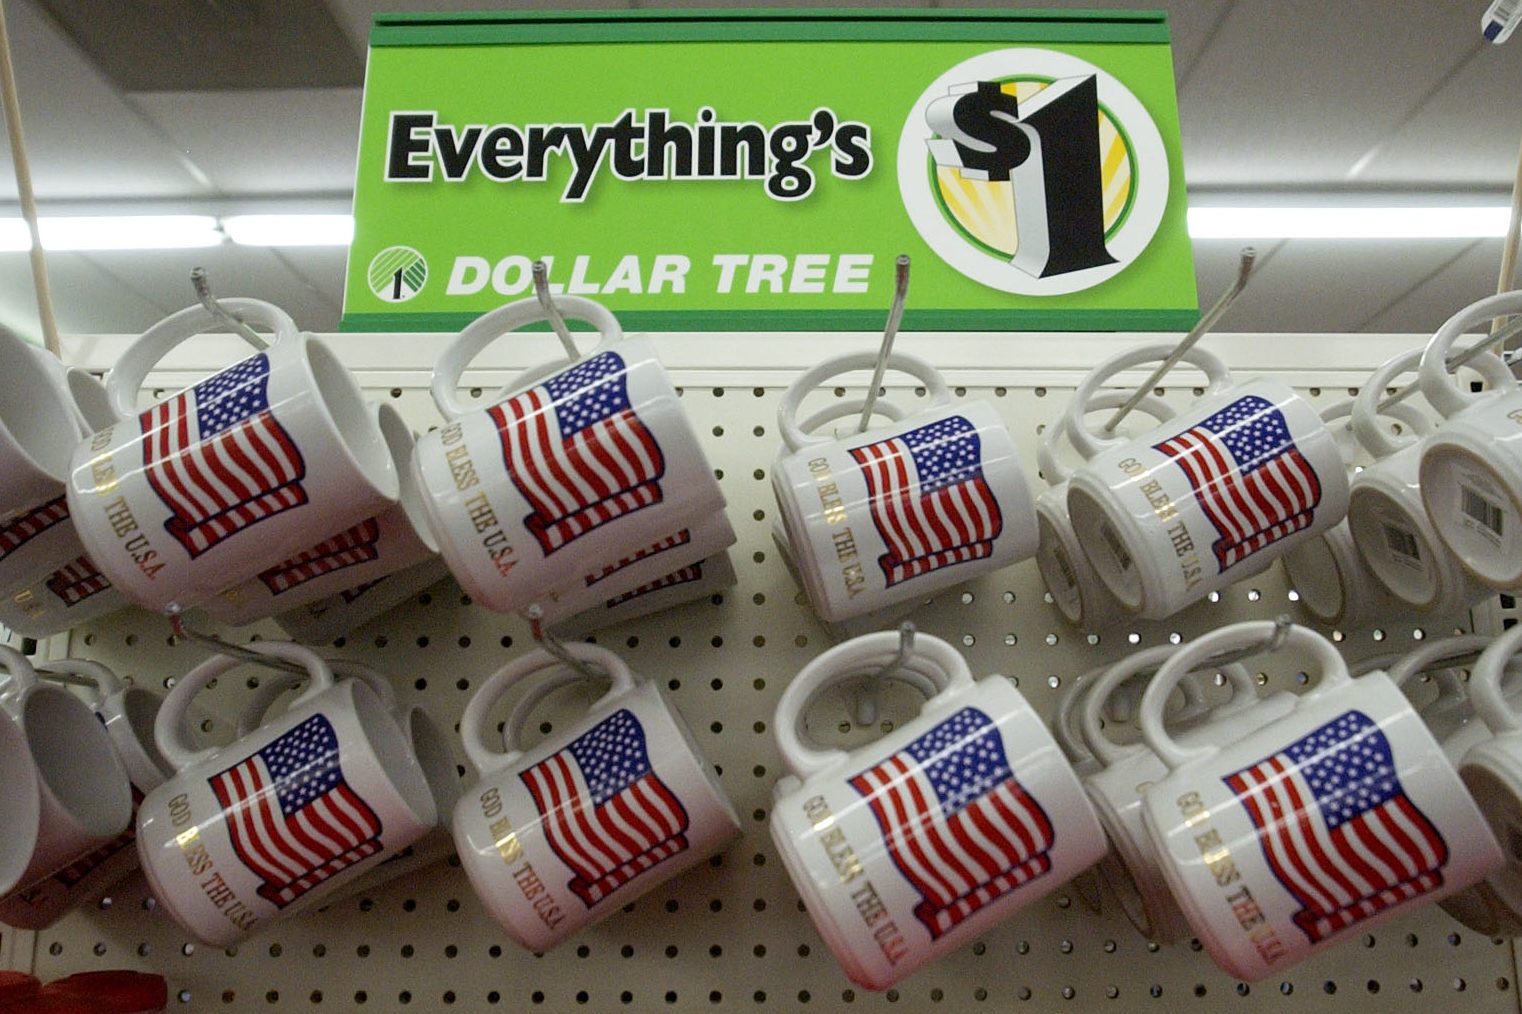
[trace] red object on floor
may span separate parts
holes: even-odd
[[[162,976],[127,970],[109,970],[79,973],[49,983],[41,989],[43,997],[59,997],[82,1001],[90,1005],[80,1010],[100,1011],[104,1014],[144,1014],[165,1009],[168,1002],[167,984]],[[0,1008],[0,1014],[11,1013]]]

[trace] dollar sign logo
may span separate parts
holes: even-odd
[[[926,122],[937,136],[926,142],[936,163],[953,168],[966,180],[1010,183],[1019,242],[1010,265],[1038,279],[1116,263],[1106,248],[1104,191],[1098,138],[1099,108],[1095,76],[1087,75],[1053,81],[1026,101],[1026,109],[998,82],[986,81],[956,86],[926,106]]]
[[[1015,96],[1005,93],[997,82],[978,82],[975,91],[956,97],[950,104],[950,114],[954,130],[950,133],[965,177],[1007,181],[1015,168],[1025,163],[1031,152],[1031,141],[1018,124],[1019,107]]]

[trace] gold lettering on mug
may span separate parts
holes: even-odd
[[[1286,956],[1286,948],[1246,885],[1240,884],[1241,874],[1219,832],[1212,828],[1200,828],[1211,816],[1198,792],[1187,792],[1177,798],[1176,803],[1185,820],[1185,828],[1200,830],[1193,838],[1194,843],[1217,885],[1223,888],[1238,883],[1238,888],[1223,896],[1240,928],[1247,936],[1262,960],[1270,965]]]
[[[481,543],[498,575],[505,577],[517,563],[514,547],[483,490],[462,501],[462,505],[476,533],[481,536]],[[480,484],[478,474],[463,439],[463,429],[459,423],[453,423],[440,430],[441,443],[447,448],[445,455],[457,492],[463,492]]]
[[[826,526],[843,526],[829,534],[841,569],[842,581],[849,597],[853,598],[865,590],[866,573],[858,561],[857,545],[852,529],[845,523],[849,517],[847,509],[829,465],[828,459],[822,457],[809,460],[807,466],[815,482]]]
[[[499,790],[492,786],[482,793],[479,800],[483,817],[489,821],[488,830],[494,847],[524,898],[547,928],[554,929],[564,920],[565,914],[530,863],[524,862],[518,869],[512,869],[512,865],[524,858],[524,850],[515,830],[505,816],[501,816],[503,807]]]
[[[186,794],[179,794],[170,799],[167,805],[171,827],[185,827],[172,839],[181,852],[192,877],[207,879],[198,881],[198,887],[220,914],[240,930],[248,931],[258,923],[258,915],[241,902],[222,874],[215,871],[213,859],[200,835]]]
[[[815,795],[803,801],[801,809],[835,869],[842,885],[847,885],[863,875],[865,871],[856,853],[844,835],[823,795]],[[865,880],[848,893],[860,917],[890,966],[902,959],[908,952],[907,940],[891,916],[890,912],[871,882]]]

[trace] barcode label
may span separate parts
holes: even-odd
[[[1417,540],[1413,533],[1405,529],[1386,524],[1382,526],[1387,546],[1392,552],[1418,562],[1421,558]]]
[[[1467,486],[1462,486],[1462,508],[1464,513],[1498,537],[1503,536],[1503,510],[1481,494]]]
[[[1133,561],[1126,548],[1109,525],[1101,525],[1101,534],[1108,548],[1121,570],[1127,570],[1131,569]]]

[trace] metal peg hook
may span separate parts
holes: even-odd
[[[214,318],[230,328],[258,351],[266,351],[270,345],[247,323],[226,309],[214,296],[206,269],[198,266],[192,269],[190,279],[194,290],[201,304]]]
[[[856,723],[862,726],[875,725],[880,709],[880,680],[892,676],[905,665],[913,653],[916,628],[912,622],[904,621],[899,628],[899,645],[893,660],[876,672],[868,676],[858,688],[854,697],[853,706]]]
[[[531,636],[541,649],[561,663],[588,678],[605,678],[609,675],[599,666],[585,661],[572,654],[561,640],[546,628],[543,621],[543,609],[537,604],[532,604],[522,613],[529,623]]]
[[[532,263],[532,278],[536,296],[553,330],[559,338],[567,356],[572,363],[581,357],[564,319],[549,290],[548,267],[544,260],[540,259]]]
[[[1522,315],[1460,352],[1452,353],[1446,361],[1446,367],[1451,373],[1492,348],[1522,334]],[[1419,390],[1419,382],[1414,381],[1378,402],[1376,411],[1382,413],[1407,399]],[[1511,352],[1505,356],[1508,366],[1515,358]],[[1351,419],[1346,426],[1351,429]]]
[[[857,432],[864,432],[867,428],[872,415],[895,339],[901,325],[909,282],[910,258],[907,254],[900,254],[895,261],[895,292],[882,339],[871,382],[865,398]]]
[[[1102,428],[1106,434],[1111,434],[1122,420],[1136,407],[1167,373],[1171,371],[1183,358],[1219,321],[1245,288],[1252,273],[1256,257],[1256,248],[1246,247],[1241,250],[1238,275],[1233,283],[1180,341],[1170,354],[1156,367],[1152,373],[1114,413]]]
[[[198,632],[186,626],[181,615],[169,617],[172,631],[179,638],[208,647],[215,653],[235,658],[247,663],[304,676],[310,675],[305,667],[282,659],[262,654],[224,640],[218,637]]]
[[[1293,622],[1289,614],[1281,614],[1274,619],[1274,630],[1256,644],[1209,657],[1204,663],[1212,667],[1219,667],[1232,664],[1259,654],[1275,652],[1282,648],[1288,637]]]

